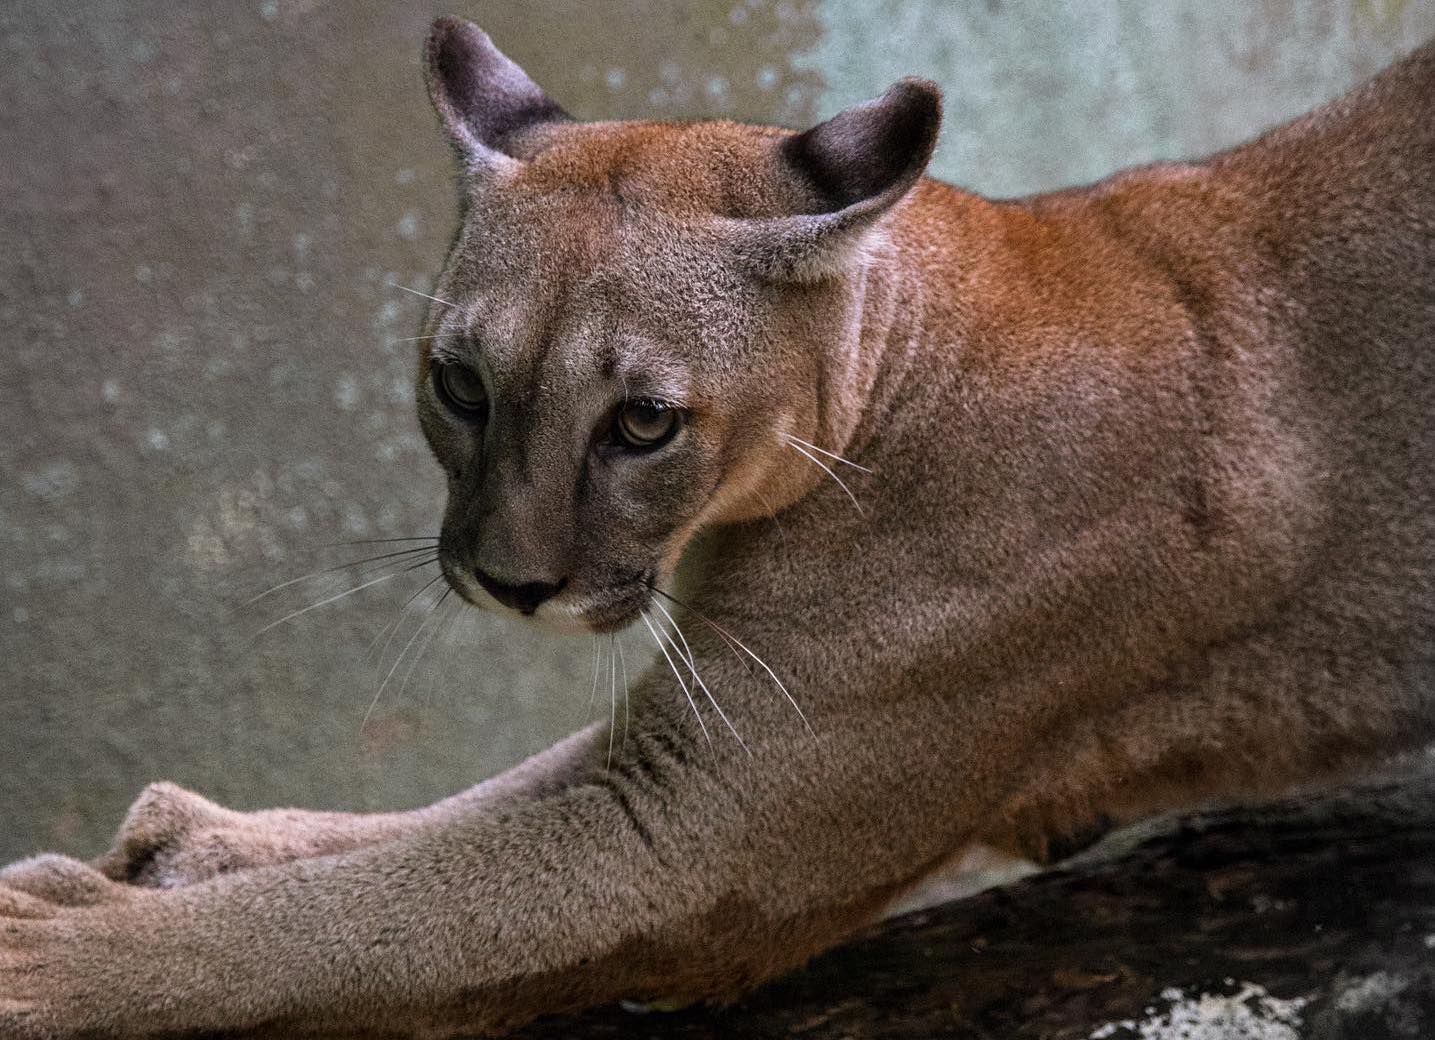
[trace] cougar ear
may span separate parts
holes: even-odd
[[[485,32],[469,21],[445,16],[434,22],[425,45],[425,76],[431,100],[463,162],[471,172],[495,171],[513,161],[504,146],[516,132],[538,123],[564,121],[570,118],[520,67],[497,49]]]
[[[803,201],[794,215],[750,223],[767,225],[752,230],[747,252],[764,274],[775,278],[810,280],[841,269],[861,246],[881,217],[906,195],[924,173],[936,143],[941,119],[941,92],[934,82],[908,77],[891,86],[881,97],[853,106],[805,132],[780,139],[775,153],[779,174],[795,185]]]

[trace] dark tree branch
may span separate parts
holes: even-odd
[[[1146,1040],[1394,1040],[1435,1035],[1435,780],[1425,777],[1257,808],[1185,817],[1112,861],[1084,855],[1064,869],[888,923],[729,1008],[641,1014],[610,1008],[578,1019],[540,1023],[521,1035],[536,1040],[622,1037],[626,1040],[961,1038],[988,1040]]]

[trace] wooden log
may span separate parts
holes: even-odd
[[[1435,778],[1425,776],[1270,805],[1187,816],[1147,831],[1132,849],[1083,854],[1057,870],[881,925],[730,1007],[641,1013],[610,1007],[576,1019],[543,1021],[520,1034],[530,1040],[712,1040],[790,1038],[809,1040],[933,1040],[1398,1040],[1435,1037]]]

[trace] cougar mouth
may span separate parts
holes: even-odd
[[[631,573],[572,608],[574,615],[590,632],[606,634],[618,631],[635,621],[652,602],[655,574],[650,568]],[[563,608],[561,604],[555,604],[555,610]]]

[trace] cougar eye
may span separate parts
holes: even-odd
[[[433,378],[436,391],[441,400],[454,412],[468,419],[482,416],[486,408],[487,399],[480,376],[471,369],[461,364],[446,363],[435,365]]]
[[[676,432],[680,423],[680,410],[660,402],[648,401],[636,401],[627,403],[618,413],[615,420],[615,439],[628,447],[638,449],[648,449],[657,447],[669,440]]]

